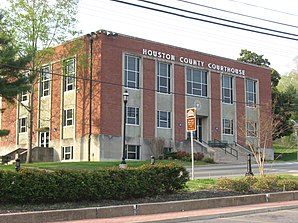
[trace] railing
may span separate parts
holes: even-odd
[[[252,152],[250,151],[252,150],[248,149],[242,145],[237,143],[238,142],[235,142],[235,146],[239,147],[240,148],[246,152],[250,154]]]
[[[225,154],[228,154],[234,157],[238,160],[238,151],[234,148],[228,144],[228,142],[224,140],[222,141],[215,139],[213,140],[208,141],[208,145],[211,147],[221,148],[221,149],[225,151]]]

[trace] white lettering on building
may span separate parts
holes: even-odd
[[[230,73],[237,75],[244,76],[245,76],[245,70],[236,68],[234,67],[230,67],[223,65],[212,63],[208,63],[207,66],[209,69],[221,72]],[[157,58],[163,59],[171,61],[176,61],[176,57],[175,55],[159,51],[148,49],[143,49],[143,55],[152,57]],[[204,66],[205,62],[200,60],[180,56],[178,62],[189,65],[194,66],[201,67],[199,68],[204,68]]]

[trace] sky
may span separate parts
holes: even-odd
[[[85,34],[103,29],[118,33],[176,46],[201,52],[233,59],[238,59],[241,49],[246,49],[261,55],[268,59],[271,63],[271,67],[275,69],[281,74],[287,74],[292,70],[298,68],[298,40],[290,40],[221,26],[201,21],[194,20],[177,16],[137,7],[109,0],[80,0],[79,4],[78,21],[79,19],[78,28]],[[160,1],[156,0],[149,0],[152,2],[158,3],[194,12],[225,19],[285,32],[297,35],[295,36],[278,33],[275,34],[298,39],[298,5],[297,1],[289,0],[278,1],[268,0],[252,0],[248,1],[242,0],[167,0]],[[200,16],[195,14],[183,12],[150,4],[135,0],[123,0],[123,2],[131,3],[161,9],[170,12],[206,20],[227,24],[227,22]],[[268,22],[268,20],[276,22],[284,24],[277,24],[272,22]],[[240,26],[240,25],[229,23],[229,25]],[[247,15],[242,16],[238,14]]]

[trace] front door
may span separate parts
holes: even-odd
[[[198,141],[202,142],[202,118],[198,117],[197,118],[196,122],[197,126],[197,129],[194,133],[194,139],[198,140]]]
[[[49,147],[49,132],[40,132],[40,137],[39,141],[40,143],[40,147]]]

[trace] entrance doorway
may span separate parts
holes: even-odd
[[[198,140],[198,141],[202,142],[203,138],[203,127],[202,122],[203,118],[197,116],[196,122],[197,126],[196,131],[193,131],[193,136],[194,140]],[[190,138],[190,132],[188,132],[187,137]]]

